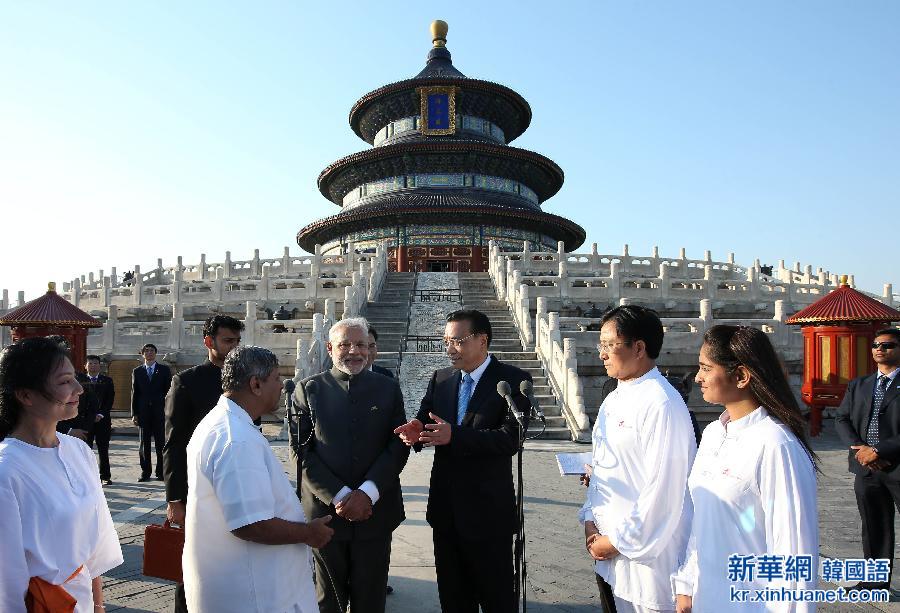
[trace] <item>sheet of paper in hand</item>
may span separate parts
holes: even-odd
[[[556,458],[561,475],[580,475],[585,473],[585,464],[591,465],[592,459],[592,452],[583,452],[581,453],[560,453],[556,454]]]

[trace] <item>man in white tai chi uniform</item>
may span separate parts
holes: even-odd
[[[655,311],[634,305],[625,305],[612,310],[603,316],[598,351],[609,376],[618,380],[617,388],[607,396],[599,410],[593,431],[592,475],[580,517],[584,524],[587,550],[593,558],[604,609],[621,613],[632,611],[673,611],[676,603],[669,578],[681,562],[690,528],[691,511],[686,482],[696,451],[696,443],[689,413],[683,399],[656,368],[655,361],[661,350],[664,332]]]

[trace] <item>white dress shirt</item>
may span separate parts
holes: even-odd
[[[679,394],[654,367],[644,375],[631,381],[620,381],[617,388],[604,401],[598,412],[593,431],[592,477],[580,516],[582,521],[593,520],[600,531],[620,553],[611,559],[595,562],[595,572],[610,584],[616,597],[639,606],[659,610],[675,610],[670,577],[680,564],[689,533],[691,512],[686,480],[696,451],[695,436],[687,407]]]
[[[818,531],[816,479],[813,464],[804,447],[790,430],[761,407],[751,413],[731,422],[727,411],[705,428],[689,482],[694,511],[691,536],[684,565],[672,578],[676,594],[693,595],[693,612],[722,611],[815,611],[815,603],[772,603],[751,605],[730,602],[730,586],[753,590],[767,588],[814,589],[818,573]],[[812,556],[812,581],[759,580],[743,583],[728,581],[728,559],[731,554],[758,556],[766,554]]]
[[[80,565],[84,569],[63,587],[77,601],[75,613],[93,613],[92,579],[123,563],[121,548],[99,480],[97,462],[90,448],[82,441],[64,434],[58,434],[59,445],[52,448],[37,447],[9,436],[0,443],[0,610],[4,613],[26,612],[24,597],[31,577],[36,576],[56,585],[63,584]]]
[[[183,575],[188,610],[195,611],[281,613],[319,613],[312,580],[310,549],[304,544],[267,545],[246,541],[231,534],[234,529],[276,517],[295,522],[306,522],[300,502],[285,473],[284,468],[246,411],[223,395],[217,404],[196,428],[187,447],[188,498],[186,505],[186,534],[183,558]]]

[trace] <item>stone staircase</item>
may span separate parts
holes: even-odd
[[[398,373],[401,339],[406,333],[408,321],[410,300],[415,284],[415,273],[399,273],[393,272],[387,274],[377,301],[368,303],[364,315],[368,321],[378,332],[378,352],[377,364]]]
[[[485,313],[491,320],[493,338],[490,348],[491,353],[503,362],[519,367],[532,375],[535,397],[546,416],[547,424],[546,430],[539,438],[544,439],[571,440],[571,433],[565,422],[559,406],[535,352],[523,350],[518,331],[505,301],[496,299],[496,292],[488,273],[459,273],[459,285],[464,308],[473,308]]]

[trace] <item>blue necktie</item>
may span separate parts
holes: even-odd
[[[153,374],[154,370],[152,366],[147,366],[146,368],[148,379],[152,379]]]
[[[876,446],[879,442],[879,414],[881,406],[883,402],[887,386],[891,380],[886,376],[880,375],[878,380],[873,397],[873,402],[872,411],[867,431],[866,441],[869,446]]]
[[[472,392],[474,382],[470,375],[467,372],[462,379],[462,384],[459,390],[456,425],[461,425],[463,421]]]

